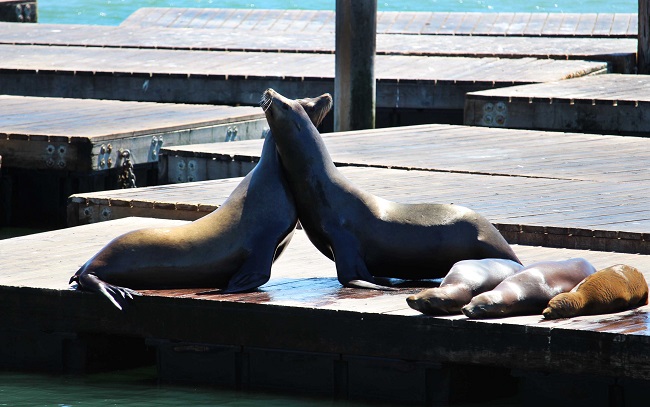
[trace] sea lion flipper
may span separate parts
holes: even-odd
[[[231,277],[225,289],[219,291],[205,292],[200,294],[217,293],[234,293],[250,291],[259,287],[269,281],[271,272],[271,268],[273,255],[264,256],[265,251],[262,251],[254,256],[249,257],[242,265],[239,270]]]
[[[338,280],[344,287],[384,290],[395,290],[392,288],[376,284],[376,280],[369,271],[362,257],[359,253],[357,241],[355,238],[345,239],[341,234],[338,239],[332,239],[338,243],[333,248]]]
[[[75,280],[82,289],[88,291],[96,292],[103,295],[120,310],[124,309],[130,299],[132,299],[134,295],[140,296],[141,294],[131,289],[110,284],[105,282],[95,275],[91,273],[83,273],[79,275],[75,275]]]

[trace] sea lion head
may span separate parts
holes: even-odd
[[[272,131],[275,126],[277,131],[281,131],[283,126],[293,126],[300,131],[302,126],[302,121],[306,119],[312,122],[315,126],[319,125],[330,110],[332,106],[332,99],[331,95],[327,93],[314,98],[306,98],[294,100],[285,97],[269,87],[263,94],[260,102]]]
[[[473,298],[470,303],[462,307],[461,311],[469,318],[484,318],[488,316],[498,317],[499,314],[504,313],[504,315],[508,307],[508,302],[505,302],[501,293],[497,291],[490,291],[478,295]]]
[[[425,290],[417,294],[409,296],[406,300],[410,307],[427,315],[441,315],[457,313],[464,304],[460,304],[454,296],[457,290],[449,286],[444,289],[436,288]]]

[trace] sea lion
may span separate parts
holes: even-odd
[[[560,293],[569,291],[587,276],[595,272],[595,268],[587,261],[581,258],[575,258],[563,261],[546,261],[533,264],[524,268],[520,271],[504,280],[492,290],[485,292],[474,297],[469,304],[462,308],[462,312],[469,318],[479,318],[502,317],[513,315],[527,315],[541,313],[551,298]]]
[[[415,295],[409,296],[406,300],[410,307],[425,314],[430,315],[459,314],[463,306],[469,303],[474,296],[494,288],[503,280],[521,270],[523,266],[515,261],[503,259],[483,259],[479,260],[463,260],[454,264],[449,272],[438,287],[425,290]]]
[[[648,285],[642,273],[637,269],[631,266],[619,264],[598,271],[588,276],[574,288],[571,292],[558,294],[549,301],[548,306],[543,312],[543,316],[547,319],[566,318],[581,315],[589,315],[611,313],[633,308],[648,304]]]
[[[269,88],[263,95],[263,105],[269,125],[273,133],[284,171],[295,200],[300,222],[310,240],[321,253],[335,261],[339,281],[345,286],[381,289],[386,288],[377,285],[374,277],[391,277],[405,279],[417,279],[443,277],[456,262],[467,259],[502,258],[519,262],[514,252],[496,228],[486,219],[468,208],[451,204],[407,204],[391,202],[361,190],[345,178],[334,165],[318,131],[310,121],[302,106]]]
[[[271,266],[290,241],[297,222],[297,212],[280,164],[273,133],[266,136],[259,162],[234,190],[225,202],[213,212],[191,223],[175,227],[141,229],[126,233],[112,240],[78,270],[69,281],[78,283],[78,288],[103,294],[118,308],[122,309],[127,300],[139,294],[131,289],[208,288],[226,287],[222,292],[238,292],[251,290],[267,282],[270,277]],[[304,98],[294,102],[305,108],[316,126],[320,123],[331,107],[331,97]]]

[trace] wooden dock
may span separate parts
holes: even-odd
[[[209,51],[223,51],[311,53],[334,54],[334,32],[323,32],[313,36],[301,31],[284,31],[279,33],[268,29],[264,31],[228,27],[218,28],[173,28],[154,26],[133,27],[129,25],[116,27],[106,26],[40,24],[36,25],[23,25],[0,23],[0,44],[55,46],[68,46]],[[633,73],[636,67],[637,40],[633,38],[549,37],[434,35],[388,34],[379,33],[377,37],[376,51],[378,55],[397,55],[479,57],[555,59],[560,60],[573,59],[608,62],[613,73]]]
[[[556,131],[577,131],[610,134],[617,134],[647,137],[650,132],[650,124],[647,119],[650,112],[650,79],[645,75],[619,75],[614,74],[585,78],[578,78],[568,81],[546,83],[541,85],[511,87],[497,91],[474,92],[467,95],[465,113],[465,124],[469,125],[514,128],[527,128]]]
[[[384,34],[478,36],[522,36],[533,37],[538,36],[551,37],[555,36],[576,37],[602,37],[637,38],[638,17],[636,13],[473,13],[451,12],[402,12],[380,11],[377,17],[377,33]],[[273,29],[276,33],[292,32],[315,33],[326,33],[334,31],[334,12],[325,10],[267,10],[245,9],[179,8],[141,8],[128,17],[121,25],[129,27],[171,27],[178,28],[235,29],[240,32]]]
[[[366,191],[393,201],[409,203],[429,202],[458,204],[472,208],[491,220],[510,243],[650,254],[650,210],[646,204],[647,182],[636,185],[622,183],[478,174],[360,167],[341,167],[342,173],[351,181]],[[75,194],[68,201],[68,226],[85,224],[132,216],[153,217],[171,219],[194,220],[216,209],[229,195],[242,178],[230,178],[218,180],[166,185],[130,190],[120,190]]]
[[[139,186],[150,185],[157,180],[156,171],[160,147],[165,146],[210,142],[262,138],[267,123],[260,108],[198,105],[164,104],[155,103],[32,97],[0,95],[0,152],[3,158],[3,174],[0,224],[65,225],[65,203],[68,196],[74,193],[116,188],[119,184],[117,179],[126,164],[132,164],[136,174],[136,181]]]
[[[160,378],[166,380],[203,382],[236,388],[299,391],[346,398],[369,398],[384,402],[426,404],[460,400],[472,393],[461,383],[486,383],[480,395],[483,401],[495,395],[493,390],[514,391],[511,385],[515,380],[526,402],[557,397],[562,400],[589,401],[591,406],[606,406],[610,397],[624,396],[627,402],[642,401],[649,379],[650,331],[647,324],[650,307],[614,314],[545,321],[539,315],[472,321],[463,316],[425,317],[410,309],[403,299],[417,288],[402,288],[397,293],[341,288],[335,277],[334,264],[315,250],[301,230],[297,232],[287,251],[274,266],[271,280],[256,293],[201,296],[194,290],[145,291],[126,312],[120,312],[101,296],[67,289],[69,276],[108,241],[126,231],[143,227],[179,225],[181,221],[129,218],[0,241],[0,255],[3,265],[0,277],[1,327],[0,363],[2,367],[59,371],[87,371],[110,362],[121,364],[146,350],[145,343],[156,350]],[[649,280],[650,256],[514,245],[517,255],[526,263],[583,256],[599,268],[622,262],[639,268]],[[457,384],[458,374],[465,378]]]
[[[324,54],[201,51],[14,45],[0,45],[0,53],[7,56],[0,61],[0,92],[7,94],[164,102],[257,105],[264,89],[272,87],[291,97],[301,97],[334,91],[334,55]],[[515,85],[559,80],[573,77],[607,72],[607,63],[572,60],[557,60],[526,58],[508,60],[492,58],[434,57],[391,55],[378,55],[376,59],[377,107],[391,109],[463,109],[467,92]]]
[[[358,166],[491,175],[505,175],[514,177],[541,178],[623,183],[631,185],[649,182],[650,175],[646,169],[650,156],[650,141],[642,138],[555,132],[488,128],[439,124],[322,134],[324,141],[335,163],[340,166]],[[261,151],[262,141],[247,141],[234,144],[211,144],[164,148],[161,161],[166,164],[167,182],[178,182],[176,177],[185,175],[176,171],[179,160],[193,159],[197,161],[195,180],[208,179],[210,169],[219,174],[216,167],[212,168],[210,164],[232,166],[231,176],[244,176],[235,169],[241,166],[247,172],[258,158]]]
[[[424,125],[399,128],[324,134],[325,143],[334,161],[351,181],[372,193],[394,201],[454,203],[470,207],[487,216],[511,243],[650,254],[650,217],[645,198],[650,182],[646,167],[650,159],[650,140],[628,137],[546,132],[443,125]],[[244,141],[236,144],[200,145],[162,148],[160,183],[179,182],[183,184],[167,185],[133,191],[109,191],[102,193],[78,194],[70,198],[68,208],[68,225],[76,225],[130,216],[150,216],[162,218],[193,220],[217,208],[241,179],[222,179],[243,176],[254,167],[261,150],[261,141]],[[210,180],[215,181],[184,184],[189,181]],[[624,160],[613,158],[625,156]]]

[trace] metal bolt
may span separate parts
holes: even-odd
[[[92,212],[92,211],[89,207],[85,207],[87,208],[84,208],[83,212],[84,216],[89,217],[91,216]]]
[[[66,146],[61,145],[61,147],[60,145],[58,150],[60,155],[61,154],[62,155],[66,153]]]
[[[62,160],[61,159],[58,163],[59,168],[65,168],[66,166],[66,162]]]
[[[100,154],[105,154],[106,150],[106,149],[105,145],[101,145],[100,150]]]
[[[107,220],[110,218],[111,214],[111,210],[108,208],[103,208],[101,214],[102,219]]]
[[[103,159],[101,159],[100,163],[100,167],[102,167],[102,168],[106,166],[106,161]]]
[[[45,163],[47,167],[53,167],[54,165],[54,160],[51,158],[47,158],[49,159],[46,159]]]
[[[108,160],[108,166],[109,168],[112,167],[112,158],[109,157]]]
[[[52,145],[48,145],[46,148],[46,152],[49,154],[53,154],[55,150],[55,147]]]
[[[109,144],[108,143],[107,148],[108,153],[111,153],[113,148],[111,144]]]

